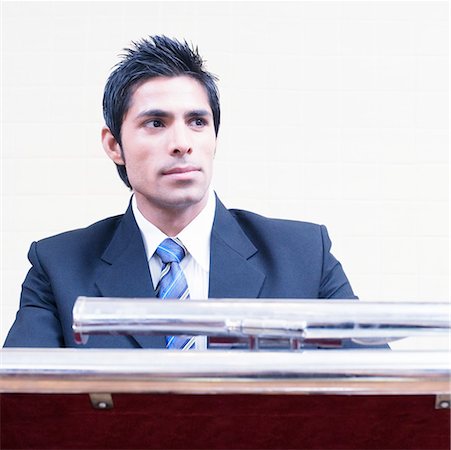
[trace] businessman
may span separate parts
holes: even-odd
[[[226,209],[210,187],[220,121],[220,107],[215,77],[205,70],[197,50],[184,43],[161,36],[154,36],[133,45],[112,72],[105,87],[103,105],[105,124],[102,130],[102,142],[107,155],[115,163],[121,179],[132,191],[131,203],[124,215],[108,218],[83,229],[68,232],[32,243],[28,256],[32,266],[23,284],[19,311],[4,345],[12,347],[75,347],[72,329],[72,309],[77,296],[168,298],[174,300],[218,298],[356,298],[340,264],[330,252],[331,244],[325,227],[309,223],[266,218],[247,211]],[[161,336],[92,336],[86,346],[105,348],[185,348],[196,346],[196,341],[178,343]]]

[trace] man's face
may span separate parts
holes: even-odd
[[[216,145],[216,138],[213,121],[213,117],[206,90],[196,79],[186,76],[160,77],[151,79],[138,86],[132,95],[129,109],[124,118],[121,130],[122,152],[117,144],[113,153],[107,151],[112,159],[118,164],[125,164],[129,181],[133,189],[140,209],[162,210],[191,209],[197,214],[206,203],[208,196],[208,188],[211,182],[213,161]]]

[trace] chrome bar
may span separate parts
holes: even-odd
[[[418,336],[449,336],[451,325],[450,305],[446,303],[428,302],[424,303],[406,302],[375,302],[347,300],[227,299],[193,300],[183,302],[148,299],[95,298],[79,297],[74,305],[73,314],[73,330],[79,342],[86,342],[88,334],[176,334],[279,339],[315,340],[328,339],[349,339],[360,342],[377,344],[395,339]]]
[[[210,393],[321,393],[350,394],[355,393],[382,394],[446,394],[451,392],[450,378],[451,372],[449,353],[440,351],[394,352],[379,350],[321,350],[297,352],[196,351],[125,349],[11,349],[0,350],[0,392],[159,392]]]

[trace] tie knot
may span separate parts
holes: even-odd
[[[156,253],[160,258],[164,264],[175,262],[180,263],[184,257],[186,253],[185,247],[173,239],[167,238],[160,244],[156,250]]]

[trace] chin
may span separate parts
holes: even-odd
[[[178,209],[184,209],[196,206],[206,202],[207,198],[207,192],[203,193],[186,193],[172,196],[162,200],[161,205],[167,208]]]
[[[181,199],[172,203],[172,207],[176,209],[187,209],[193,207],[199,206],[203,204],[203,198],[188,198],[184,199]]]

